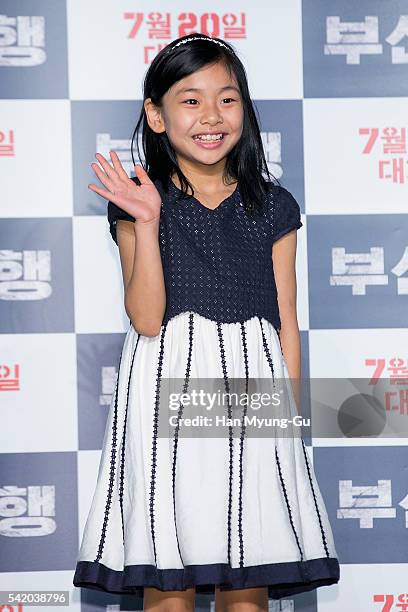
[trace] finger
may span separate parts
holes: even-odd
[[[113,165],[119,177],[123,179],[129,179],[129,178],[121,163],[119,158],[116,152],[112,150],[111,149],[110,154]]]
[[[95,156],[98,161],[99,162],[109,178],[113,180],[118,177],[116,171],[109,163],[100,153],[96,153]]]
[[[113,194],[106,190],[102,189],[94,184],[89,184],[88,187],[91,190],[95,192],[99,195],[108,200],[111,200]]]
[[[140,164],[136,164],[138,165],[135,165],[135,172],[137,177],[143,185],[144,184],[153,184],[153,183],[147,173],[144,169]]]
[[[91,166],[99,179],[109,190],[113,192],[114,190],[114,183],[104,172],[96,163],[92,163]]]

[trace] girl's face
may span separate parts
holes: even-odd
[[[213,165],[219,162],[224,165],[226,156],[237,143],[241,136],[243,128],[243,105],[238,84],[234,76],[230,76],[224,64],[220,62],[206,67],[176,82],[164,95],[161,116],[163,127],[177,155],[179,163],[185,162],[188,166],[200,164],[207,165]],[[195,136],[204,134],[222,135],[220,140],[197,140]]]

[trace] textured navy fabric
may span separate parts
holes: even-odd
[[[210,319],[223,323],[242,322],[256,315],[268,319],[276,329],[280,331],[280,321],[272,259],[272,244],[289,231],[302,226],[299,205],[290,192],[283,187],[271,183],[263,211],[255,217],[247,215],[240,197],[239,184],[231,195],[224,199],[216,209],[208,209],[193,196],[183,196],[181,191],[169,179],[169,193],[165,192],[158,179],[155,184],[162,198],[159,228],[159,243],[166,288],[166,310],[163,320],[163,325],[180,312],[193,311]],[[108,220],[112,237],[117,244],[116,223],[119,219],[134,221],[135,219],[110,201],[108,205]]]

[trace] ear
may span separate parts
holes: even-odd
[[[165,127],[164,122],[162,115],[161,109],[152,102],[151,98],[147,98],[144,103],[144,108],[149,126],[153,131],[157,133],[161,133],[165,131]]]

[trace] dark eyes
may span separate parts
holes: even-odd
[[[185,100],[184,102],[197,101],[196,99],[192,98]],[[234,101],[234,99],[232,98],[225,98],[222,100],[230,100]]]

